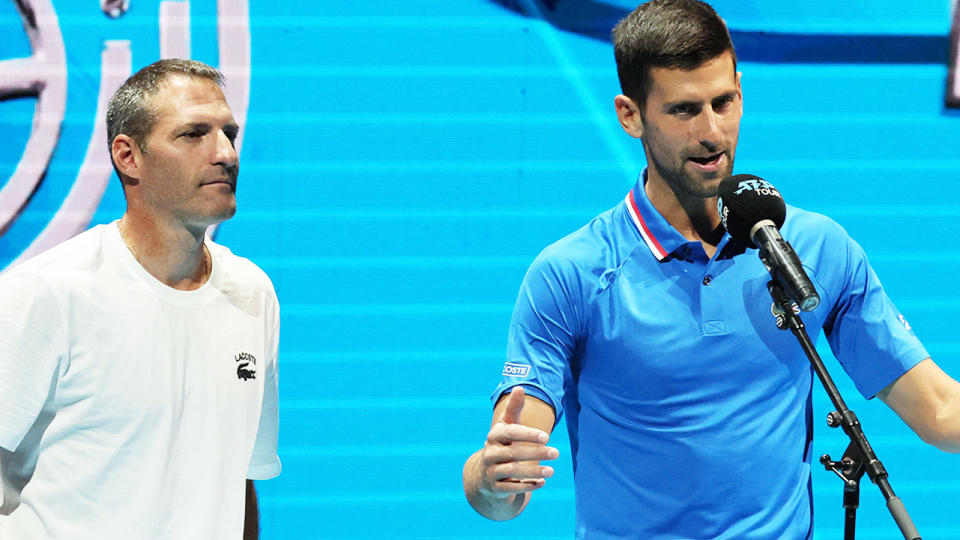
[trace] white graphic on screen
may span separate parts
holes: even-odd
[[[67,69],[64,46],[57,16],[49,0],[14,0],[29,39],[32,53],[28,58],[17,58],[0,61],[0,99],[16,96],[28,95],[37,96],[30,136],[21,158],[12,175],[0,190],[0,233],[6,231],[26,204],[47,168],[56,146],[64,114],[67,88]]]

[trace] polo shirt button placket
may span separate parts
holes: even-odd
[[[704,288],[700,291],[700,311],[702,319],[702,331],[703,335],[721,335],[727,333],[724,314],[723,290],[712,287],[708,288],[713,281],[713,274],[704,274],[702,280],[702,284]]]

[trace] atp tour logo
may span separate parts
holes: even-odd
[[[34,99],[33,116],[28,139],[11,175],[0,186],[0,236],[5,236],[18,220],[31,213],[31,200],[43,184],[66,169],[75,178],[57,210],[51,214],[43,214],[44,221],[38,233],[21,240],[18,235],[10,253],[0,253],[0,272],[8,261],[11,266],[70,238],[88,227],[113,175],[106,138],[105,110],[112,94],[133,72],[131,47],[136,44],[151,45],[147,40],[158,39],[161,58],[191,58],[190,0],[161,0],[156,15],[159,35],[116,35],[111,21],[123,18],[132,8],[149,9],[152,3],[135,0],[98,0],[71,0],[62,0],[61,9],[68,9],[73,20],[82,19],[83,28],[62,26],[52,0],[13,0],[31,49],[29,57],[0,59],[0,101]],[[217,0],[216,35],[220,70],[225,78],[224,92],[241,129],[234,144],[239,156],[249,101],[250,73],[250,36],[248,0]],[[68,74],[71,70],[96,72],[96,60],[67,52],[64,35],[88,33],[92,31],[100,33],[102,49],[99,61],[99,87],[96,95],[94,120],[85,131],[88,135],[85,155],[74,162],[58,161],[58,145],[78,145],[77,139],[61,140],[68,94]],[[93,108],[93,103],[75,105],[71,100],[72,119],[83,105]],[[70,95],[81,96],[85,86],[81,84]],[[144,58],[144,64],[160,58]],[[37,211],[30,218],[37,219]]]
[[[772,184],[765,180],[757,178],[753,178],[740,181],[737,189],[734,194],[739,195],[746,191],[753,191],[758,193],[761,195],[769,195],[783,198],[780,193]]]
[[[722,198],[718,198],[718,214],[720,215],[722,224],[725,229],[729,228],[728,227],[729,208],[724,204]]]

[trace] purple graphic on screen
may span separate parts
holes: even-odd
[[[946,101],[948,107],[960,108],[960,2],[954,2],[953,16],[951,29],[950,46],[949,71],[948,83]]]

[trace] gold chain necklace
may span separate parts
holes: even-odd
[[[203,246],[204,266],[204,274],[200,282],[203,283],[208,280],[212,272],[212,255],[204,242]],[[138,255],[136,251],[127,239],[119,222],[117,228],[122,241],[136,261],[145,269],[147,269],[147,267]]]

